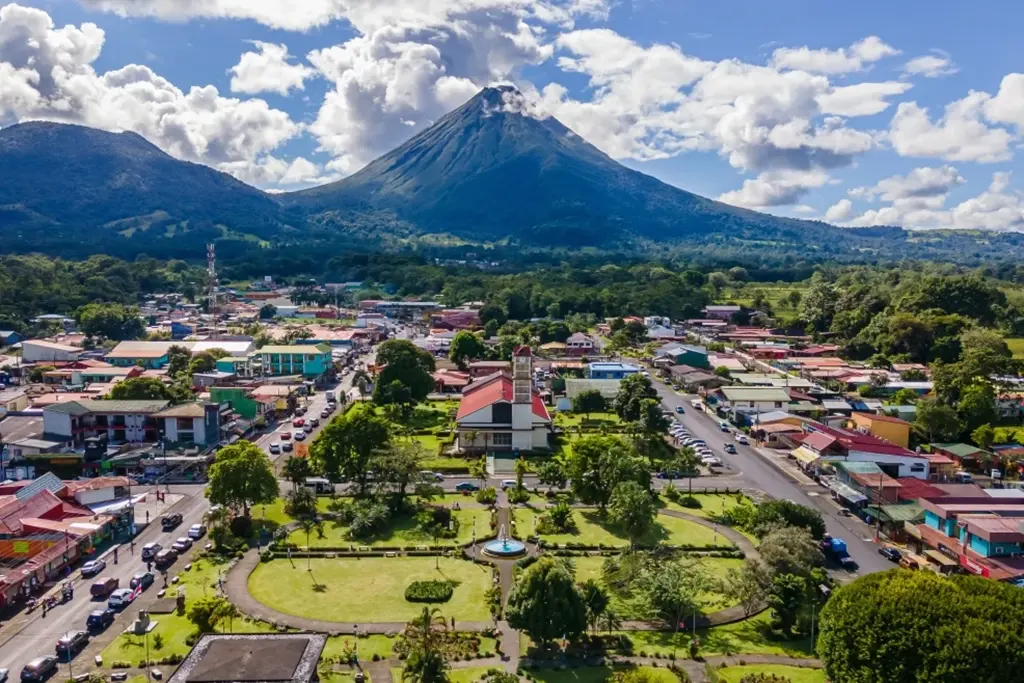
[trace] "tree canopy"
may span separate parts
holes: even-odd
[[[403,339],[392,339],[381,344],[377,349],[376,364],[383,367],[378,376],[375,387],[375,401],[377,391],[382,387],[389,387],[393,381],[408,387],[413,400],[423,401],[433,389],[434,385],[432,374],[435,369],[435,364],[432,354],[414,345],[411,341]]]
[[[587,607],[581,591],[575,582],[573,571],[561,560],[545,556],[528,567],[517,580],[509,595],[505,614],[511,627],[525,631],[536,643],[548,643],[563,637],[574,640],[585,632],[587,627]]]
[[[449,350],[449,359],[461,369],[465,369],[470,361],[476,360],[484,357],[487,353],[487,348],[478,336],[466,330],[462,330],[456,334],[451,343]]]
[[[625,481],[634,481],[646,489],[650,484],[650,473],[633,448],[619,436],[587,435],[574,442],[571,454],[566,459],[566,471],[574,493],[581,502],[606,507],[616,486]]]
[[[376,414],[373,405],[363,403],[353,407],[342,415],[331,420],[312,443],[310,449],[310,460],[315,469],[334,481],[343,477],[357,483],[362,494],[366,491],[371,462],[374,453],[388,445],[391,434],[391,425],[386,419]]]
[[[278,483],[272,465],[266,453],[256,445],[248,441],[243,440],[220,449],[213,464],[209,467],[209,482],[205,494],[212,504],[235,508],[242,507],[244,516],[248,516],[249,506],[272,503],[278,496]]]
[[[83,333],[92,337],[101,337],[117,341],[137,339],[143,335],[145,327],[138,308],[117,303],[91,303],[82,307],[76,312],[75,317]]]

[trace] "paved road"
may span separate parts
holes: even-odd
[[[711,449],[728,465],[734,474],[742,474],[742,479],[776,499],[786,499],[818,509],[822,514],[829,533],[847,541],[849,553],[859,565],[858,574],[883,571],[894,566],[877,553],[878,546],[870,539],[873,534],[872,529],[858,520],[838,515],[838,506],[833,503],[825,490],[813,483],[799,483],[770,463],[752,447],[736,444],[732,435],[720,431],[716,419],[691,406],[690,400],[697,397],[680,395],[656,379],[654,383],[666,407],[674,411],[677,406],[682,406],[686,412],[675,416],[695,437],[705,440]],[[733,443],[737,448],[737,455],[726,453],[723,448],[726,443]],[[852,578],[855,574],[840,570],[836,574]],[[706,482],[715,481],[709,477]]]
[[[54,654],[54,647],[58,638],[69,630],[84,630],[87,617],[92,610],[106,606],[104,601],[93,601],[89,594],[89,587],[95,579],[82,579],[77,569],[72,575],[75,589],[73,600],[50,611],[44,619],[40,608],[27,615],[23,614],[0,627],[0,667],[9,668],[12,681],[30,660],[38,656]],[[114,564],[114,548],[104,555],[108,567],[100,576],[112,576],[120,579],[120,586],[126,588],[133,574],[145,570],[145,565],[140,556],[142,545],[152,541],[158,542],[164,547],[169,547],[177,537],[185,536],[189,525],[201,523],[209,507],[201,485],[171,485],[171,494],[182,494],[182,499],[170,510],[183,514],[183,523],[171,532],[163,532],[158,522],[150,525],[135,538],[134,553],[128,543],[117,548],[118,564]],[[269,444],[280,439],[280,432],[294,430],[290,420],[273,431],[259,437],[254,442],[269,453]],[[312,397],[308,406],[307,416],[318,416],[327,403],[325,392],[319,391]],[[116,632],[121,632],[136,615],[136,610],[129,608],[120,614],[110,629]],[[336,395],[351,391],[351,373],[332,389]],[[72,659],[71,667],[78,672],[86,670],[85,663]],[[322,424],[307,437],[305,443],[310,443],[328,420],[322,420]],[[60,677],[67,678],[68,664],[61,664]],[[288,455],[283,453],[269,456],[275,462]],[[160,578],[148,591],[154,591],[160,583]]]

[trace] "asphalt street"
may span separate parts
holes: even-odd
[[[773,498],[790,500],[820,510],[829,533],[846,541],[849,553],[860,567],[855,573],[837,570],[837,575],[841,578],[890,569],[895,566],[878,554],[878,545],[873,542],[873,530],[859,520],[838,515],[839,508],[824,489],[814,483],[799,483],[768,461],[752,447],[736,443],[733,434],[720,431],[716,417],[692,407],[690,400],[697,397],[678,394],[662,382],[653,380],[664,404],[695,438],[703,439],[715,454],[719,456],[734,474],[739,476],[751,488],[759,489]],[[723,449],[726,443],[735,444],[737,454],[729,454]],[[681,405],[686,413],[676,415],[675,408]]]

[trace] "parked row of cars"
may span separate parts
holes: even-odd
[[[681,443],[682,446],[692,448],[703,464],[707,466],[720,466],[723,464],[720,458],[714,454],[703,439],[694,438],[687,429],[677,422],[670,429],[670,434]]]

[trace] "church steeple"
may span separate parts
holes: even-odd
[[[520,346],[513,352],[513,404],[530,404],[532,400],[532,349],[528,346]]]

